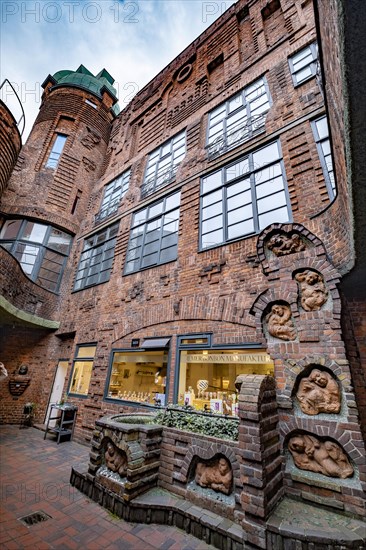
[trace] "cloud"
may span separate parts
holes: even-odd
[[[63,69],[76,69],[81,63],[95,74],[105,67],[116,79],[121,108],[125,106],[134,94],[145,85],[223,12],[233,4],[233,0],[214,2],[199,0],[104,0],[91,1],[87,0],[1,0],[0,68],[0,83],[5,77],[13,82],[21,98],[26,114],[26,136],[29,132],[39,109],[42,92],[41,84],[48,75]]]

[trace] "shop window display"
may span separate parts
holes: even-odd
[[[251,374],[274,375],[274,365],[270,357],[264,350],[253,349],[199,350],[181,350],[180,355],[180,364],[178,398],[178,405],[189,405],[198,410],[234,416],[238,414],[237,392],[235,386],[235,379],[241,374]]]
[[[113,358],[111,368],[110,376],[106,398],[135,402],[148,405],[159,405],[164,406],[166,402],[165,396],[168,355],[168,350],[154,350],[146,352],[139,351],[135,352],[122,351],[113,353]]]

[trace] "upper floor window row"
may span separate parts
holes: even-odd
[[[120,202],[127,191],[129,186],[130,175],[131,171],[127,170],[109,183],[105,186],[104,191],[102,202],[99,211],[96,216],[96,221],[100,221],[114,213],[118,209]]]
[[[45,166],[49,168],[56,169],[58,165],[59,161],[61,155],[66,142],[68,136],[64,134],[57,134],[55,139],[51,150]]]
[[[108,281],[112,267],[113,262],[116,239],[118,232],[119,223],[118,222],[84,240],[84,245],[75,279],[74,290],[78,290],[101,283]]]
[[[270,96],[268,87],[265,78],[260,78],[249,86],[245,88],[209,113],[207,144],[208,154],[211,158],[220,154],[246,141],[256,134],[264,130],[265,122],[265,116],[270,107]]]
[[[131,273],[145,268],[175,260],[177,256],[179,218],[180,196],[180,191],[162,199],[135,213],[133,217],[125,265],[125,274]]]
[[[63,270],[69,254],[72,236],[52,226],[21,219],[13,219],[5,222],[0,234],[0,244],[14,256],[19,262],[24,273],[34,282],[52,292],[56,292],[59,288]]]
[[[245,236],[257,233],[272,223],[279,222],[288,222],[291,218],[291,210],[284,169],[279,143],[277,141],[251,153],[232,164],[226,166],[205,177],[201,181],[200,249],[204,249],[220,245]]]
[[[318,152],[321,162],[324,176],[330,200],[334,199],[337,193],[335,179],[331,148],[330,143],[328,126],[327,121],[327,116],[320,117],[312,122],[313,133],[317,144]]]
[[[306,81],[316,75],[317,71],[318,53],[318,47],[316,41],[302,49],[293,56],[289,58],[289,64],[294,86],[297,86],[302,83]]]
[[[183,131],[172,138],[150,153],[145,173],[143,184],[141,188],[141,198],[145,197],[168,184],[173,180],[179,164],[183,159],[186,153],[186,133]]]

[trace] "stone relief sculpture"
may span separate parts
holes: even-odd
[[[309,415],[315,415],[321,413],[339,413],[341,406],[341,398],[339,386],[332,376],[327,372],[314,368],[310,373],[308,377],[304,377],[300,382],[296,395],[302,412]]]
[[[89,150],[93,149],[96,145],[98,145],[101,140],[101,137],[88,127],[87,126],[87,131],[88,133],[81,139],[81,143]]]
[[[126,454],[120,451],[112,442],[108,442],[105,453],[105,463],[107,468],[113,472],[118,473],[121,477],[125,477],[127,473],[127,458]]]
[[[327,301],[328,295],[328,291],[326,287],[322,276],[317,272],[310,270],[306,270],[296,274],[295,279],[299,284],[300,289],[301,305],[305,311],[312,311],[319,310],[323,304]]]
[[[271,251],[277,256],[281,256],[286,255],[293,253],[302,251],[306,248],[305,244],[301,239],[299,233],[294,233],[290,235],[283,233],[276,233],[271,237],[267,243],[267,248]]]
[[[233,475],[230,463],[227,459],[222,457],[220,458],[212,464],[210,464],[200,461],[197,464],[195,472],[195,480],[197,484],[204,488],[210,488],[217,492],[221,492],[227,495],[231,493]]]
[[[299,434],[290,438],[288,448],[293,458],[295,465],[300,469],[322,474],[326,476],[344,479],[353,475],[354,471],[346,455],[340,446],[331,440],[321,441],[313,435],[307,434]]]
[[[269,334],[275,337],[283,340],[288,341],[296,339],[296,330],[293,323],[291,316],[291,310],[289,306],[284,304],[273,304],[270,312],[265,316],[265,320],[267,324]]]

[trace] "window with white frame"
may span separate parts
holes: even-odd
[[[289,58],[289,64],[294,86],[296,86],[306,81],[316,75],[317,70],[318,50],[317,43],[313,43],[304,48]]]
[[[126,193],[128,189],[130,176],[130,170],[128,170],[120,175],[105,186],[104,191],[102,202],[99,211],[96,216],[96,221],[99,221],[111,215],[117,210],[121,200]]]
[[[33,281],[50,291],[55,292],[59,289],[63,271],[68,257],[72,240],[71,236],[63,231],[54,227],[45,224],[23,219],[14,219],[6,221],[0,232],[0,245],[19,261],[21,267],[25,274]]]
[[[174,179],[179,163],[182,161],[186,153],[186,133],[183,131],[153,151],[149,156],[143,184],[141,188],[141,198],[148,196]]]
[[[85,239],[84,247],[81,256],[77,272],[74,286],[74,290],[78,290],[105,282],[109,280],[113,262],[116,239],[118,232],[119,222]]]
[[[49,168],[56,169],[61,155],[66,142],[68,136],[63,134],[57,134],[45,166]]]
[[[256,134],[264,131],[265,125],[265,116],[270,107],[270,96],[267,84],[265,78],[261,78],[235,95],[209,113],[207,148],[209,157],[214,157],[246,141]]]
[[[177,255],[179,218],[180,195],[179,191],[160,200],[135,213],[132,222],[124,272],[127,274],[156,265],[165,263],[176,259]]]
[[[324,176],[329,196],[331,200],[335,197],[337,193],[335,179],[332,156],[327,119],[328,117],[324,116],[312,122],[313,131],[318,150],[319,155],[321,162]]]
[[[241,158],[201,179],[200,248],[204,249],[216,246],[249,235],[257,233],[273,222],[288,222],[291,218],[291,211],[284,169],[279,142],[276,141]]]

